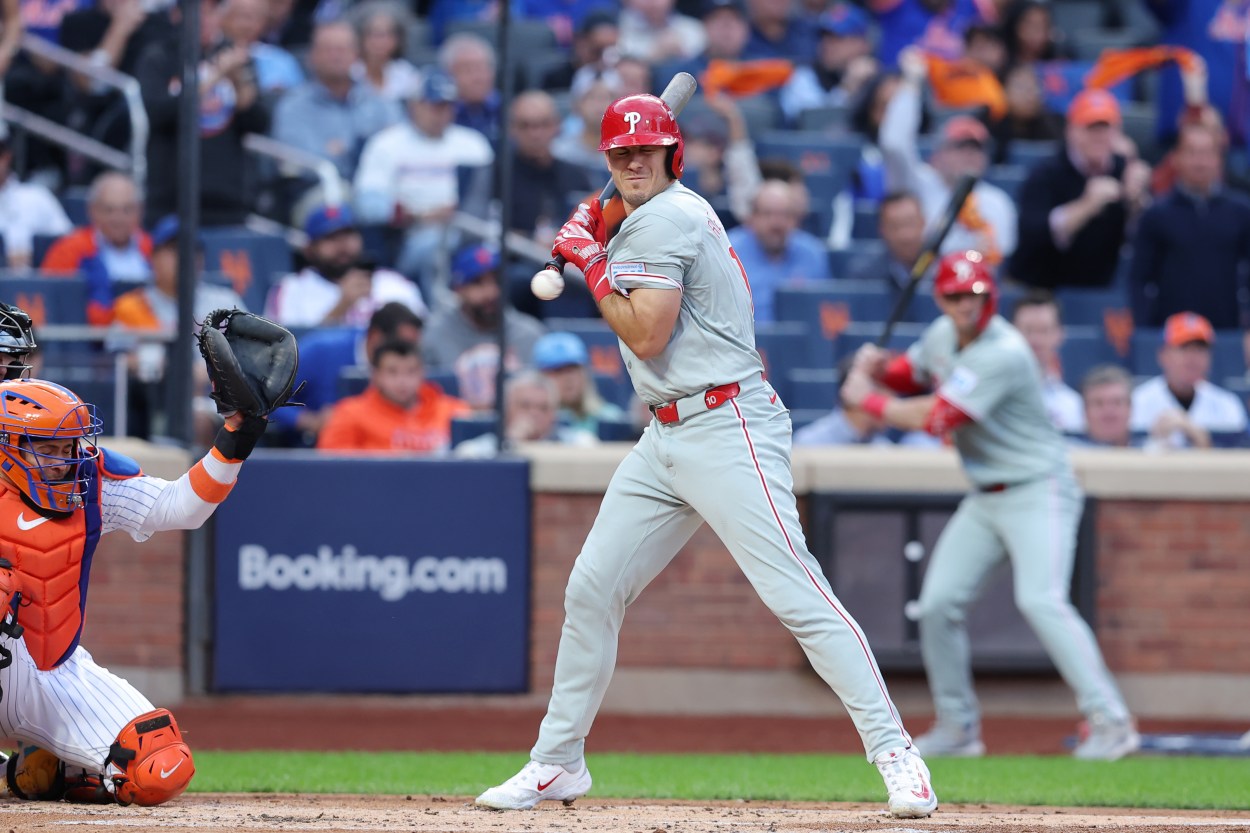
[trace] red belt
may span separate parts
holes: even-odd
[[[707,410],[714,410],[740,394],[740,383],[731,383],[706,390],[703,395],[705,405]],[[680,421],[677,400],[658,406],[654,406],[650,409],[661,424],[671,424]]]
[[[995,493],[1004,491],[1016,484],[1000,483],[995,483],[978,487],[978,491],[985,493]]]

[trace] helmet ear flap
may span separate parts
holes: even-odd
[[[667,167],[669,172],[673,179],[680,179],[684,168],[684,141],[679,137],[677,143],[669,146],[667,153]]]

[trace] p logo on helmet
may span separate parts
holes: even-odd
[[[933,290],[935,296],[970,295],[987,295],[978,325],[978,332],[984,330],[997,309],[997,290],[995,280],[982,254],[974,250],[964,250],[947,254],[940,260],[934,280]]]
[[[656,96],[644,94],[637,94],[620,98],[607,108],[601,122],[601,141],[598,150],[604,153],[614,148],[652,145],[670,148],[668,158],[669,173],[675,179],[680,178],[684,165],[684,142],[673,111],[663,100]]]

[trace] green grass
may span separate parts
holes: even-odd
[[[1250,809],[1250,759],[1136,757],[1111,764],[1079,762],[1065,757],[1002,757],[971,760],[941,759],[930,762],[935,789],[943,802],[1075,806],[1110,806],[1189,809]],[[472,795],[511,776],[526,760],[525,754],[467,753],[336,752],[332,753],[196,751],[197,775],[190,789],[200,792],[323,792],[413,795]],[[876,770],[859,757],[823,755],[658,755],[600,754],[589,757],[597,797],[711,800],[736,799],[810,801],[882,801],[885,791]]]

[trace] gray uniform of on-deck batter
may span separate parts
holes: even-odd
[[[939,721],[962,727],[979,722],[979,708],[973,689],[965,610],[977,599],[994,567],[1004,558],[1011,558],[1015,603],[1038,636],[1064,679],[1075,690],[1080,710],[1087,715],[1102,713],[1119,720],[1128,717],[1127,708],[1106,666],[1092,632],[1068,599],[1077,532],[1084,497],[1076,482],[1063,441],[1046,414],[1038,364],[1019,331],[995,315],[979,337],[961,351],[951,319],[944,316],[932,324],[907,353],[917,381],[931,388],[974,420],[953,431],[953,441],[975,490],[966,497],[940,536],[925,575],[920,600],[922,652]]]
[[[629,372],[640,398],[653,405],[693,395],[680,409],[689,417],[668,426],[654,419],[615,474],[569,580],[552,696],[532,758],[545,763],[576,765],[614,669],[618,636],[626,608],[670,561],[705,520],[717,533],[765,603],[797,637],[817,671],[842,699],[862,736],[868,758],[910,743],[861,629],[841,606],[805,544],[794,497],[790,462],[791,426],[788,411],[761,376],[762,364],[755,347],[750,287],[712,207],[698,195],[677,182],[629,215],[608,247],[610,272],[619,288],[658,287],[684,293],[671,341],[660,355],[644,361],[621,345]],[[703,390],[733,382],[741,383],[741,395],[714,409],[704,409]]]

